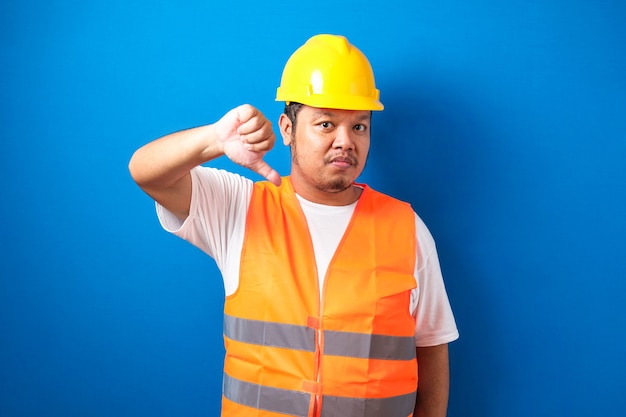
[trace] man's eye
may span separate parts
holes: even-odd
[[[358,131],[362,131],[366,130],[366,126],[362,124],[358,124],[354,126],[354,129]]]
[[[321,122],[320,125],[322,128],[326,129],[331,127],[332,126],[330,122]]]

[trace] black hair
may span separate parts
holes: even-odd
[[[286,102],[284,109],[284,113],[289,119],[292,123],[292,128],[294,132],[295,130],[296,123],[297,117],[297,115],[303,106],[303,104],[295,102]]]

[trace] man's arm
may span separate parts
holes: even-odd
[[[174,133],[151,142],[137,150],[130,160],[129,167],[132,178],[148,195],[182,220],[188,217],[191,199],[191,179],[189,171],[197,166],[223,155],[227,155],[233,162],[253,170],[276,184],[280,184],[280,175],[262,160],[264,154],[274,146],[275,138],[270,122],[254,106],[242,105],[228,112],[216,123]]]
[[[418,363],[418,384],[417,397],[415,406],[414,417],[445,417],[447,413],[448,398],[449,392],[449,368],[448,347],[447,343],[442,345],[430,347],[417,347],[416,351]]]

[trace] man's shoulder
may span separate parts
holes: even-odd
[[[232,187],[243,186],[248,187],[252,186],[252,180],[237,173],[214,167],[198,166],[191,171],[193,178],[202,183],[216,183]]]

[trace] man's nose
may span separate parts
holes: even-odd
[[[333,147],[346,150],[347,149],[354,149],[354,142],[352,139],[352,130],[342,127],[341,127],[336,130],[336,135],[333,142]]]

